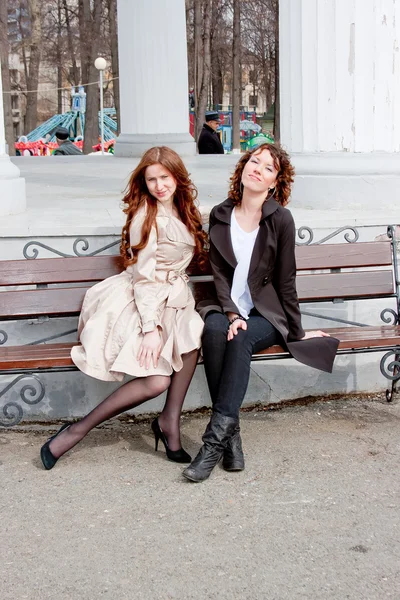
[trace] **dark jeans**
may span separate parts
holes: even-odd
[[[225,314],[213,312],[206,317],[202,343],[205,371],[213,406],[213,410],[229,417],[237,418],[247,389],[250,374],[251,358],[253,353],[271,346],[280,341],[280,335],[270,322],[253,309],[247,321],[247,331],[240,329],[232,341],[227,342],[228,319]]]

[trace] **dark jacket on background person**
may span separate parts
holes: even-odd
[[[330,337],[325,337],[300,340],[304,335],[296,288],[295,235],[295,225],[290,211],[271,198],[263,203],[259,230],[255,243],[251,259],[248,276],[248,283],[253,303],[258,312],[272,324],[280,332],[284,344],[294,358],[300,362],[323,371],[332,372],[333,364],[339,343],[337,339]],[[209,256],[216,289],[216,296],[200,301],[196,307],[204,320],[209,311],[241,313],[230,297],[234,272],[237,264],[231,241],[231,216],[234,205],[232,200],[228,199],[211,210],[209,226],[210,246]]]
[[[198,148],[199,154],[224,154],[224,149],[222,144],[218,133],[213,130],[210,126],[204,123],[198,139]]]
[[[82,154],[81,150],[74,144],[71,141],[67,140],[60,143],[59,142],[59,147],[54,151],[53,155],[75,155]]]

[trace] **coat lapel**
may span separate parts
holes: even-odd
[[[228,199],[224,202],[215,208],[214,215],[216,222],[211,229],[210,234],[211,240],[223,258],[235,269],[237,265],[237,261],[233,250],[231,238],[231,216],[234,206],[231,200]]]
[[[213,243],[219,252],[228,263],[234,268],[238,265],[234,253],[231,240],[231,230],[230,226],[232,211],[234,207],[233,203],[229,198],[226,201],[217,206],[214,212],[214,216],[217,222],[215,223],[210,232],[210,237]],[[271,197],[270,199],[264,202],[262,209],[262,215],[260,223],[260,228],[255,243],[250,264],[249,277],[259,264],[265,250],[267,238],[267,226],[265,220],[279,208],[279,203]]]
[[[249,270],[249,277],[254,270],[258,267],[265,251],[267,239],[267,234],[268,230],[266,222],[266,219],[277,210],[280,205],[272,198],[264,202],[262,209],[262,217],[260,223],[260,227],[255,243],[251,259]]]
[[[254,270],[258,267],[262,258],[265,249],[267,238],[267,227],[264,221],[262,219],[260,226],[255,242],[252,254],[250,263],[248,276],[250,276]]]

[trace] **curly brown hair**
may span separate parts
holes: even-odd
[[[242,173],[245,166],[251,156],[261,153],[264,150],[268,150],[271,155],[278,174],[276,179],[275,190],[272,195],[278,203],[284,206],[289,202],[292,184],[294,180],[295,170],[291,163],[288,153],[277,143],[265,143],[245,153],[240,159],[237,164],[234,172],[230,180],[229,197],[235,205],[239,205],[242,200]]]
[[[202,227],[202,221],[200,213],[195,203],[197,196],[197,191],[181,158],[176,152],[165,146],[151,148],[145,152],[136,168],[132,173],[122,201],[126,205],[123,211],[127,216],[126,222],[122,230],[120,252],[123,262],[124,268],[137,262],[138,253],[147,245],[151,229],[156,224],[157,206],[157,200],[149,193],[145,179],[146,168],[155,164],[160,164],[170,172],[176,183],[176,189],[174,197],[174,202],[180,218],[194,238],[195,242],[195,252],[194,259],[201,268],[206,264],[207,258],[206,248],[207,236]],[[147,213],[146,218],[142,226],[141,239],[137,245],[131,247],[130,240],[130,226],[139,209],[147,204]]]

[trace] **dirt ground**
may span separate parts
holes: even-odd
[[[39,447],[58,426],[28,425],[15,430],[0,429],[0,533],[0,600],[105,600],[176,600],[231,599],[246,600],[376,600],[400,598],[399,471],[400,447],[400,403],[387,404],[382,397],[328,401],[271,411],[250,411],[242,414],[243,443],[246,455],[246,471],[230,474],[217,467],[208,481],[201,484],[190,483],[181,476],[182,465],[167,461],[163,451],[155,453],[148,422],[114,421],[91,433],[82,443],[58,462],[53,471],[45,472],[39,460]],[[182,426],[184,447],[195,456],[208,418],[206,414],[184,416]]]

